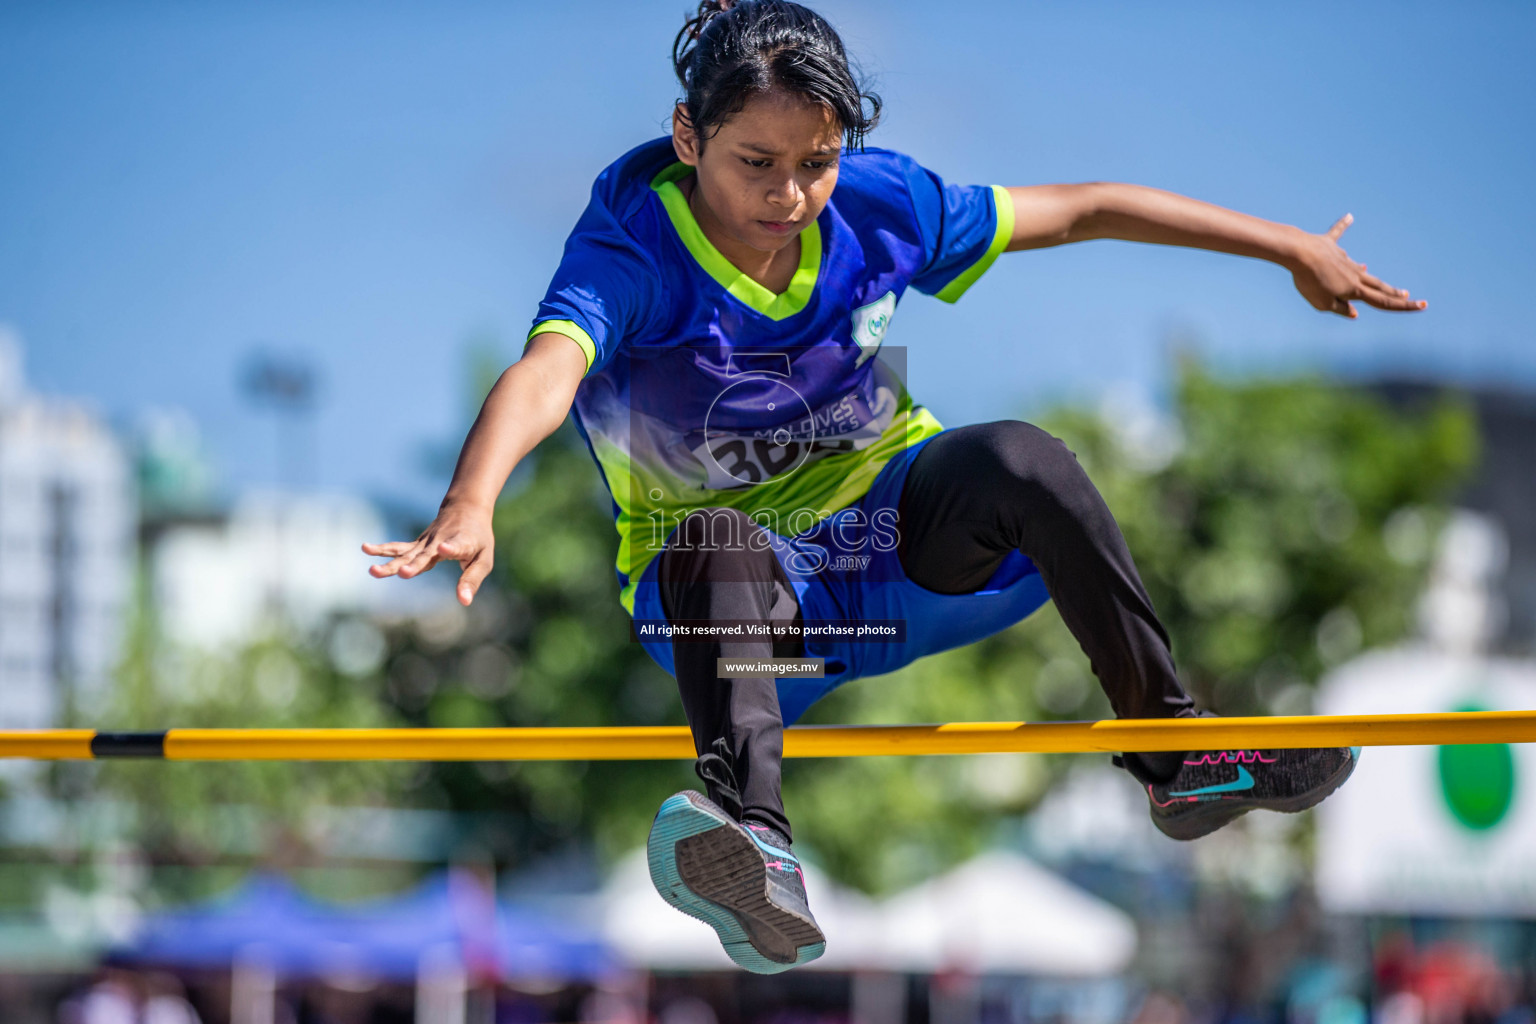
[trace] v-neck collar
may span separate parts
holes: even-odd
[[[667,167],[654,177],[650,185],[657,193],[679,238],[701,267],[731,295],[757,312],[774,320],[782,320],[804,309],[813,293],[819,274],[822,246],[819,224],[813,220],[800,234],[801,249],[799,263],[787,289],[777,295],[732,264],[703,233],[676,182],[694,171],[691,166],[680,161]]]

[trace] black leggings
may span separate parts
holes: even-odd
[[[1060,440],[1031,424],[1008,420],[950,429],[929,440],[910,465],[898,506],[898,558],[909,580],[938,593],[961,594],[982,588],[1013,549],[1032,559],[1059,613],[1087,656],[1118,718],[1155,718],[1194,715],[1196,707],[1177,679],[1166,632],[1157,619],[1117,524],[1072,452]],[[676,677],[698,754],[724,753],[734,770],[743,816],[791,835],[780,794],[782,726],[774,678],[717,679],[716,658],[801,657],[802,642],[761,640],[703,644],[673,640]],[[660,596],[668,619],[794,621],[801,613],[776,557],[765,545],[748,542],[758,526],[736,509],[712,508],[694,512],[684,520],[659,557]],[[1158,770],[1182,754],[1157,755]],[[711,783],[711,796],[719,800],[719,787]]]

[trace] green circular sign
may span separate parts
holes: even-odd
[[[1515,764],[1513,750],[1509,744],[1444,745],[1438,748],[1438,768],[1442,796],[1455,819],[1466,828],[1478,831],[1490,830],[1503,819],[1512,805],[1515,793]],[[1488,710],[1473,704],[1454,709],[1460,711]]]

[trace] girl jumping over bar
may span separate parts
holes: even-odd
[[[862,145],[881,108],[852,76],[840,38],[823,18],[788,0],[706,0],[675,39],[673,58],[682,89],[669,135],[632,149],[600,174],[536,316],[521,360],[501,375],[469,433],[438,517],[415,541],[363,545],[364,552],[389,558],[372,575],[411,577],[445,560],[460,563],[459,600],[467,606],[492,567],[491,507],[514,466],[571,413],[613,497],[621,600],[645,649],[677,680],[707,795],[685,790],[662,803],[647,843],[652,880],[668,903],[714,927],[732,960],[752,972],[775,973],[819,957],[826,942],[810,910],[780,791],[781,732],[821,696],[850,679],[893,671],[919,657],[974,642],[1023,619],[1050,599],[1085,652],[1118,718],[1157,718],[1202,715],[1178,681],[1169,645],[1111,512],[1064,443],[1031,424],[1009,420],[944,429],[910,394],[881,337],[907,287],[955,302],[1001,254],[1105,237],[1201,248],[1276,262],[1315,309],[1355,318],[1354,300],[1396,312],[1425,308],[1347,257],[1338,244],[1350,216],[1318,235],[1147,187],[1105,183],[1004,187],[950,185],[906,155]],[[1115,759],[1146,791],[1154,824],[1176,840],[1202,837],[1252,809],[1299,811],[1319,803],[1351,774],[1358,752],[1342,748],[1131,754]],[[819,659],[822,677],[810,675],[774,659]],[[882,642],[854,642],[839,630],[866,624]]]

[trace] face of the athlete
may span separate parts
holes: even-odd
[[[701,152],[692,133],[674,116],[674,145],[679,159],[696,168],[696,183],[689,202],[704,233],[726,257],[746,269],[743,264],[772,262],[820,213],[830,197],[837,179],[842,127],[828,108],[793,94],[776,91],[755,96],[708,139]]]

